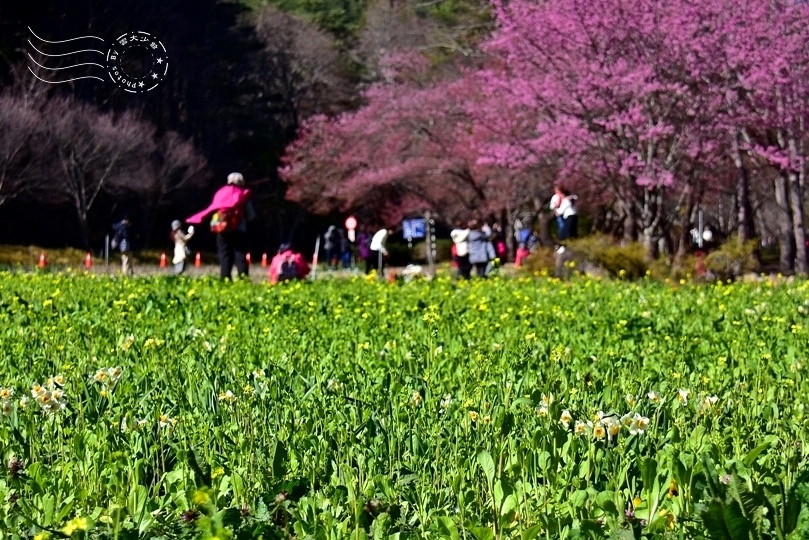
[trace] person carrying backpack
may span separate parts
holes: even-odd
[[[220,275],[222,279],[230,279],[233,266],[235,265],[240,276],[248,276],[249,268],[246,258],[247,250],[247,229],[246,222],[254,219],[256,214],[250,199],[252,195],[251,191],[245,187],[245,182],[242,173],[235,172],[228,175],[227,180],[227,185],[222,187],[215,193],[212,203],[204,210],[186,219],[187,223],[200,224],[207,216],[212,214],[210,225],[211,232],[217,235],[217,248],[220,266]]]
[[[308,264],[300,253],[295,252],[289,244],[282,244],[279,248],[278,252],[271,261],[268,273],[271,284],[276,284],[283,281],[302,280],[309,274],[310,269]]]
[[[134,275],[134,270],[132,264],[131,256],[132,246],[130,230],[131,223],[127,216],[124,216],[122,220],[112,226],[114,233],[111,244],[112,249],[119,249],[121,254],[122,270],[122,275]]]

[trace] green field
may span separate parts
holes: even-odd
[[[159,277],[128,280],[101,276],[0,273],[0,444],[4,465],[0,478],[0,538],[281,538],[312,539],[703,538],[806,538],[809,533],[809,476],[806,415],[809,288],[806,282],[672,286],[650,281],[499,279],[457,284],[447,279],[388,284],[356,278],[277,286]]]

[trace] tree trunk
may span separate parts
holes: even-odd
[[[506,260],[502,261],[504,264],[508,260],[513,260],[516,253],[515,237],[515,233],[513,225],[516,217],[510,205],[508,205],[502,212],[501,226],[504,236],[503,241],[505,242],[507,249],[507,253]]]
[[[626,242],[634,242],[637,238],[637,226],[635,208],[631,201],[620,200],[620,203],[624,210],[623,229],[623,240]]]
[[[806,238],[804,227],[803,208],[803,203],[799,180],[799,175],[792,171],[788,176],[789,199],[792,218],[792,231],[794,236],[795,250],[795,271],[801,275],[806,275],[808,269]]]
[[[684,213],[682,213],[682,221],[680,229],[677,235],[677,249],[674,257],[673,266],[679,268],[684,258],[688,253],[691,242],[691,217],[696,206],[696,201],[692,190],[690,190],[686,198],[686,207]]]
[[[737,216],[737,234],[741,242],[747,242],[755,238],[755,231],[752,207],[750,199],[748,170],[743,166],[737,166],[737,188],[736,192]]]
[[[775,201],[778,208],[778,221],[779,237],[780,259],[780,268],[783,273],[792,273],[794,269],[795,256],[796,252],[795,237],[793,231],[793,223],[790,206],[787,173],[783,172],[776,177],[774,183]]]

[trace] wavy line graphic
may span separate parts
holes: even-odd
[[[91,52],[100,54],[104,56],[104,52],[94,49],[84,49],[72,51],[64,53],[47,53],[41,50],[29,39],[28,43],[33,50],[44,57],[49,58],[59,58],[78,54]],[[49,67],[40,63],[28,52],[28,56],[31,61],[40,68],[46,70],[54,72],[59,72],[84,66],[95,66],[105,69],[104,65],[93,62],[85,62],[63,67]],[[105,42],[103,38],[96,36],[83,36],[62,40],[47,40],[37,35],[30,26],[27,27],[34,38],[44,43],[59,46],[63,44],[75,41],[89,39],[94,39]],[[94,79],[104,82],[103,78],[91,75],[86,75],[70,78],[63,80],[48,80],[38,76],[29,64],[28,69],[37,80],[49,84],[59,84],[71,82],[84,79]],[[64,75],[69,76],[66,72]]]
[[[88,49],[80,50],[62,54],[48,54],[43,52],[38,49],[32,44],[30,40],[27,41],[35,51],[44,56],[51,57],[58,57],[67,56],[84,52],[96,52],[103,55],[105,54],[101,51],[92,49]]]
[[[84,36],[58,41],[52,41],[46,40],[40,37],[32,30],[29,25],[28,28],[32,35],[41,41],[47,43],[56,44],[83,39],[97,39],[101,41],[105,41],[104,39],[97,36]]]
[[[83,79],[96,79],[104,82],[104,79],[98,77],[92,76],[83,76],[61,81],[50,81],[43,79],[34,73],[29,66],[28,69],[34,76],[34,77],[43,82],[50,84],[59,84],[73,81]]]
[[[60,70],[69,69],[75,67],[91,65],[101,67],[102,69],[106,66],[99,64],[90,62],[86,63],[82,63],[64,67],[50,68],[39,63],[28,53],[29,59],[40,67],[47,70],[56,71]]]

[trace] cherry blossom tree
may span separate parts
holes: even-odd
[[[503,117],[531,118],[524,133],[489,145],[485,153],[496,163],[518,167],[554,158],[560,165],[560,179],[609,194],[624,214],[624,237],[631,239],[641,236],[654,256],[657,238],[666,237],[678,215],[681,243],[694,208],[707,193],[724,188],[728,179],[717,175],[729,160],[735,167],[739,226],[744,238],[752,236],[748,167],[765,165],[779,170],[774,193],[783,211],[782,262],[788,268],[794,260],[799,272],[806,272],[805,251],[790,252],[792,246],[803,245],[801,177],[804,163],[806,69],[807,9],[803,3],[714,0],[694,3],[685,1],[569,0],[542,2],[518,1],[495,3],[498,29],[484,47],[498,62],[482,74],[485,89],[506,102],[513,112]]]
[[[428,80],[426,59],[416,53],[389,56],[381,71],[388,80],[370,87],[364,94],[365,106],[332,120],[322,116],[312,118],[305,125],[298,141],[288,149],[283,176],[289,185],[288,197],[322,213],[335,209],[379,209],[378,215],[394,221],[409,212],[430,209],[451,220],[466,212],[490,212],[496,207],[505,171],[478,163],[478,156],[474,142],[474,125],[465,108],[470,99],[475,99],[471,79],[463,77],[437,83]]]

